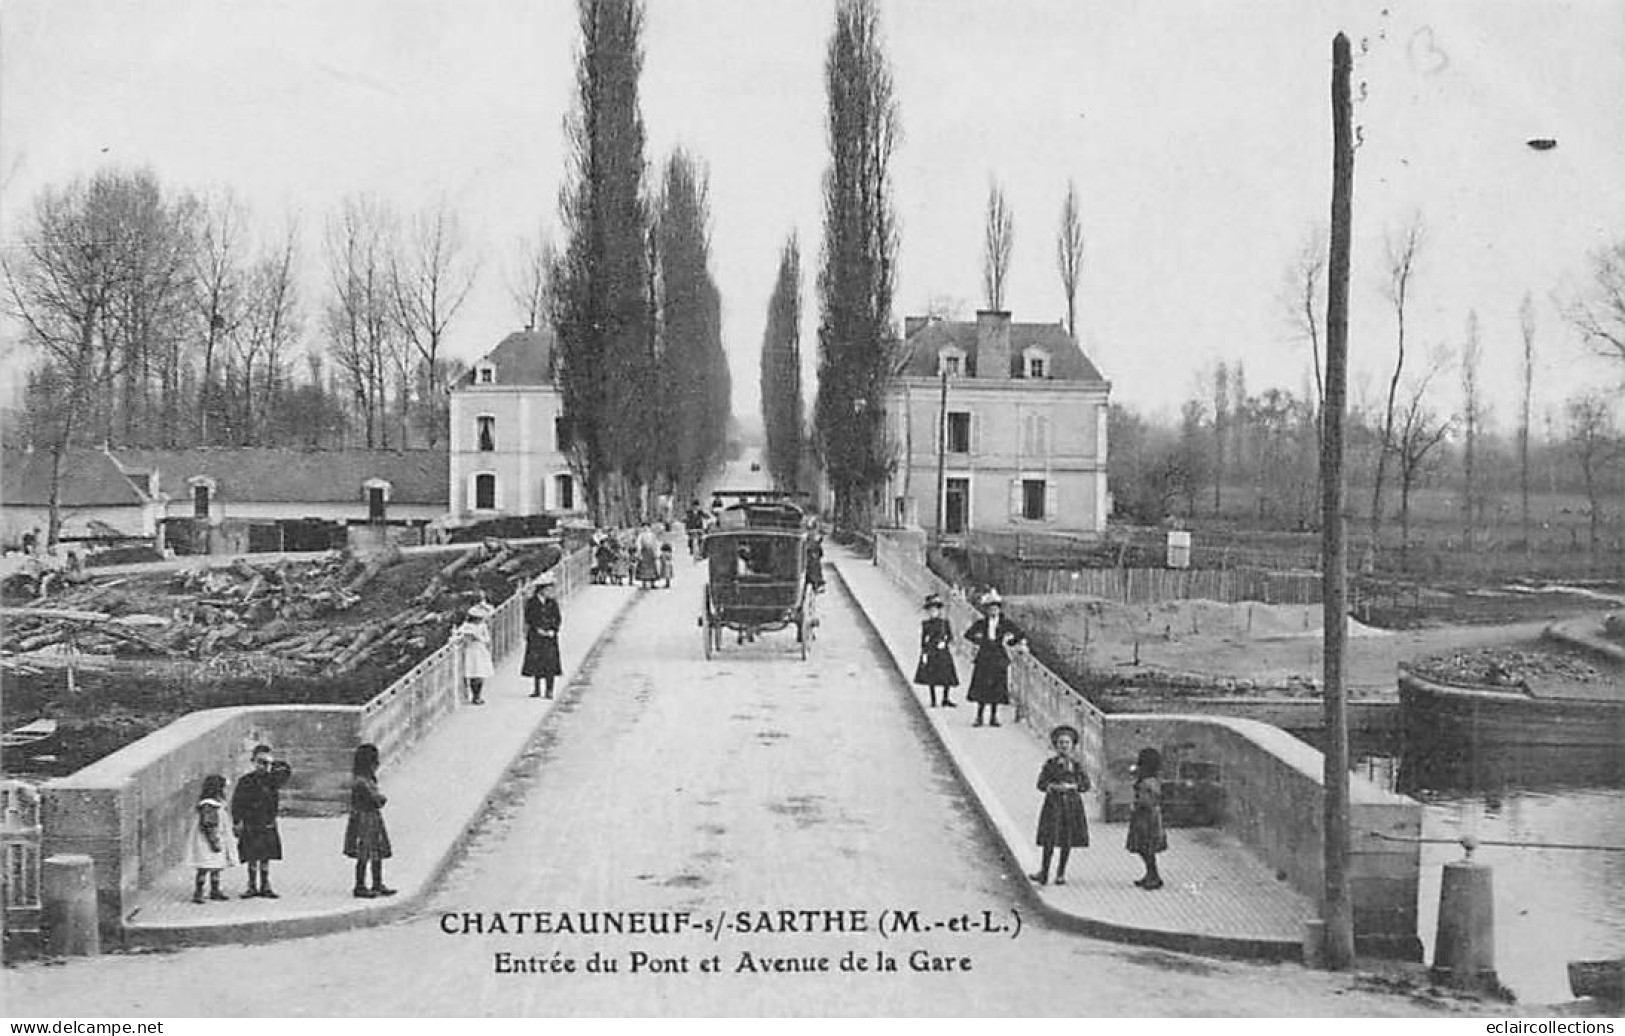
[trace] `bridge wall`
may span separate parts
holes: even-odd
[[[202,779],[211,774],[226,776],[229,787],[245,772],[253,745],[268,743],[292,766],[293,776],[283,794],[283,813],[289,816],[329,816],[348,809],[349,777],[354,746],[367,741],[378,744],[387,766],[397,762],[455,708],[461,683],[461,652],[448,644],[362,706],[254,706],[204,710],[190,714],[79,771],[41,786],[41,857],[80,852],[93,858],[103,927],[115,932],[139,887],[181,861]],[[493,653],[499,660],[523,643],[522,595],[515,593],[492,616]],[[554,569],[562,598],[587,583],[587,550],[564,557]]]

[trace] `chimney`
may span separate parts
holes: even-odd
[[[1001,310],[977,310],[977,353],[976,374],[978,378],[1007,380],[1011,377],[1010,356],[1011,351],[1010,330],[1010,312]]]

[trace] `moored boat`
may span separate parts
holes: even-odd
[[[1538,696],[1521,687],[1446,684],[1404,671],[1398,681],[1407,741],[1436,744],[1471,743],[1482,749],[1500,744],[1528,748],[1591,748],[1625,753],[1625,690],[1617,685],[1598,687],[1596,697]]]

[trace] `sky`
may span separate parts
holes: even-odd
[[[1305,387],[1310,363],[1281,301],[1289,267],[1330,206],[1330,40],[1340,30],[1354,40],[1361,144],[1356,156],[1351,319],[1351,398],[1376,402],[1393,361],[1395,320],[1382,292],[1386,238],[1418,215],[1427,228],[1408,315],[1412,348],[1461,347],[1470,310],[1477,313],[1493,427],[1513,427],[1521,353],[1517,308],[1527,292],[1537,312],[1537,411],[1618,377],[1561,319],[1559,304],[1586,284],[1587,254],[1625,235],[1625,5],[1614,0],[1467,0],[1436,2],[1013,0],[879,0],[903,137],[892,167],[901,233],[895,322],[933,306],[972,320],[981,299],[982,223],[990,185],[999,184],[1014,215],[1014,256],[1004,303],[1017,321],[1058,321],[1066,310],[1054,252],[1059,210],[1069,180],[1078,188],[1086,248],[1078,302],[1079,341],[1126,404],[1169,416],[1218,362],[1245,364],[1249,389]],[[0,248],[8,248],[39,189],[89,175],[104,164],[153,170],[172,188],[234,191],[267,237],[293,215],[303,224],[308,299],[319,291],[321,227],[348,194],[372,193],[407,213],[446,199],[480,253],[480,279],[451,329],[450,354],[472,361],[521,323],[507,291],[522,240],[544,228],[556,238],[577,36],[573,2],[565,0],[7,0],[0,8]],[[710,169],[713,272],[722,295],[737,414],[758,410],[758,354],[780,248],[793,232],[803,248],[804,361],[816,355],[816,284],[826,152],[822,71],[834,0],[649,0],[641,96],[651,173],[680,145]],[[1454,376],[1439,387],[1442,407],[1460,406]],[[1555,150],[1531,150],[1529,138],[1555,138]]]

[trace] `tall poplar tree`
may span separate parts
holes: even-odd
[[[825,208],[822,265],[817,284],[820,306],[818,391],[815,408],[816,433],[824,468],[833,492],[837,521],[864,528],[870,523],[873,492],[887,476],[891,461],[886,452],[881,404],[896,342],[891,316],[898,234],[891,201],[890,162],[899,134],[889,63],[882,46],[875,0],[839,0],[825,63],[830,164],[824,178]]]
[[[680,148],[668,159],[661,196],[657,235],[661,309],[661,428],[656,439],[664,453],[665,472],[674,493],[685,499],[722,463],[730,401],[730,378],[721,339],[720,296],[709,268],[710,248],[708,181],[702,166]]]
[[[654,316],[650,303],[649,216],[643,188],[645,132],[638,101],[644,7],[638,0],[577,0],[581,41],[577,56],[577,101],[565,124],[571,155],[560,203],[561,224],[567,239],[554,279],[553,320],[558,345],[557,374],[572,453],[596,516],[631,517],[638,509],[637,497],[659,456],[644,439],[654,390]]]
[[[762,413],[766,442],[767,467],[777,487],[798,490],[803,441],[803,409],[799,329],[801,313],[801,277],[799,243],[793,233],[782,248],[776,281],[769,305],[760,363],[760,382]]]

